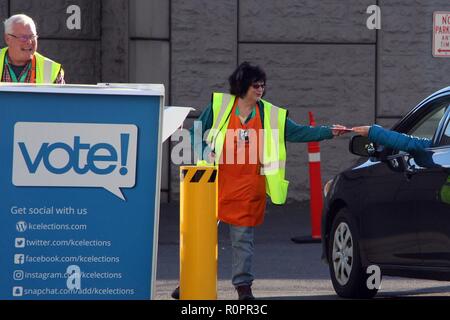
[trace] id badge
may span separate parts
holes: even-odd
[[[239,139],[239,142],[244,143],[248,143],[249,139],[248,132],[248,130],[239,129],[238,135]]]

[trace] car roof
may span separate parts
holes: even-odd
[[[450,86],[449,86],[435,92],[423,100],[418,104],[418,106],[423,104],[424,102],[429,100],[436,96],[440,95],[444,93],[446,93],[450,94]]]
[[[427,102],[431,100],[436,97],[441,96],[442,94],[446,95],[450,95],[450,86],[443,88],[435,92],[426,98],[424,99],[408,112],[402,119],[404,119],[408,117],[419,109]]]

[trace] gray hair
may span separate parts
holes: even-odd
[[[24,14],[16,14],[5,20],[4,23],[5,33],[12,33],[13,31],[13,25],[16,24],[21,24],[26,26],[29,25],[34,31],[36,34],[36,27],[35,23],[32,18]]]

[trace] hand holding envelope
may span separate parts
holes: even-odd
[[[370,127],[371,126],[360,126],[358,127],[354,127],[352,128],[353,132],[354,132],[360,135],[365,136],[367,137],[369,133]]]
[[[334,136],[339,136],[349,132],[353,132],[353,130],[352,128],[348,128],[345,126],[337,124],[336,124],[331,127],[331,131],[332,130]]]

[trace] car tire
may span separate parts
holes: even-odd
[[[377,293],[378,289],[369,289],[367,285],[367,280],[370,275],[363,269],[361,261],[359,243],[359,234],[354,221],[348,209],[343,208],[337,214],[333,222],[329,239],[328,249],[329,251],[329,266],[330,274],[333,286],[336,292],[340,297],[347,298],[369,299],[374,297]]]

